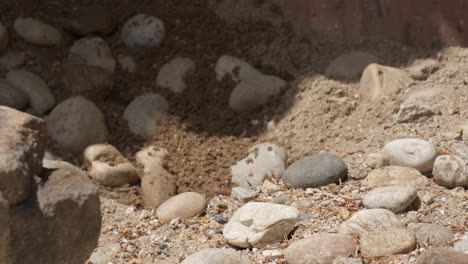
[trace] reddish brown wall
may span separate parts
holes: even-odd
[[[338,35],[348,39],[358,39],[362,37],[371,35],[384,37],[413,45],[434,46],[462,45],[468,47],[468,0],[275,0],[287,16],[317,32]],[[377,2],[381,3],[381,14],[378,10]]]

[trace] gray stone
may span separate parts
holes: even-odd
[[[385,155],[378,153],[372,153],[368,155],[366,161],[367,166],[374,169],[384,167],[389,165],[389,158]]]
[[[384,209],[366,209],[358,212],[353,215],[347,220],[340,225],[339,230],[340,233],[349,234],[363,234],[369,232],[378,231],[382,231],[403,227],[398,217],[392,212],[388,210]]]
[[[468,145],[464,143],[453,143],[452,146],[451,151],[452,149],[452,155],[462,158],[467,164],[468,162]],[[468,131],[466,131],[466,134],[468,134]]]
[[[98,33],[106,35],[111,34],[114,30],[116,28],[117,20],[111,9],[103,6],[92,5],[90,6],[79,6],[70,19],[68,27],[73,34],[84,37],[93,33]]]
[[[282,176],[286,166],[287,156],[286,150],[283,148],[274,144],[268,143],[261,143],[249,149],[249,153],[248,156],[241,160],[231,167],[232,182],[234,186],[237,186],[249,188],[260,186],[262,185],[266,177],[276,177],[278,178]]]
[[[62,102],[54,108],[46,119],[47,126],[49,134],[59,145],[62,149],[76,153],[82,152],[87,146],[99,143],[103,143],[107,141],[108,132],[105,123],[104,116],[94,103],[81,96],[75,96],[77,97],[72,97]]]
[[[285,252],[285,258],[288,264],[305,264],[309,263],[324,264],[332,264],[334,260],[340,257],[353,257],[356,251],[356,247],[351,236],[342,234],[337,234],[319,233],[304,239],[298,240],[289,245]]]
[[[418,80],[421,81],[425,80],[442,66],[441,63],[436,60],[432,59],[427,59],[413,66],[408,69],[410,75],[414,80]]]
[[[431,116],[437,115],[441,113],[439,107],[435,105],[422,101],[408,100],[402,103],[398,112],[396,116],[396,122],[401,123],[421,123],[427,121]]]
[[[416,138],[401,138],[403,139],[398,139],[388,142],[384,147],[382,151],[383,154],[388,156],[390,165],[409,167],[414,168],[418,170],[422,173],[431,172],[436,158],[439,154],[433,144],[425,140]]]
[[[454,243],[453,249],[456,251],[461,252],[467,254],[468,254],[468,233],[464,233],[466,234],[458,241]]]
[[[284,182],[298,188],[311,188],[318,187],[333,183],[339,183],[340,180],[344,180],[348,173],[346,164],[343,162],[342,158],[334,154],[328,153],[321,153],[306,157],[294,163],[287,168],[282,177]]]
[[[375,189],[366,194],[363,198],[363,205],[368,208],[380,208],[387,209],[395,213],[403,211],[409,207],[417,197],[417,193],[415,188],[408,186],[388,186]]]
[[[181,57],[177,57],[162,66],[157,76],[156,82],[158,86],[168,89],[175,93],[180,93],[187,89],[187,85],[185,81],[187,76],[194,73],[196,68],[194,61],[189,58]]]
[[[464,264],[468,263],[468,254],[464,254],[450,249],[444,248],[433,248],[427,250],[423,253],[422,253],[418,259],[417,264]]]
[[[187,257],[181,264],[222,264],[220,263],[227,264],[253,264],[253,262],[247,257],[240,254],[240,253],[233,250],[225,249],[211,248],[207,248],[209,249],[204,249],[197,252]]]
[[[82,64],[99,67],[106,70],[110,73],[114,73],[116,63],[111,51],[108,45],[103,39],[98,37],[92,38],[84,38],[77,41],[72,46],[69,51],[69,62],[77,64]]]
[[[0,54],[7,49],[9,40],[8,31],[4,25],[0,22]]]
[[[120,244],[118,243],[110,243],[97,247],[93,252],[87,263],[90,264],[108,264],[109,262],[112,258],[120,249]]]
[[[456,156],[447,155],[444,155],[437,157],[437,158],[434,164],[433,174],[435,179],[438,184],[448,188],[463,187],[468,187],[468,167],[466,161]]]
[[[138,14],[130,18],[123,26],[121,33],[121,39],[128,47],[133,48],[141,47],[145,48],[149,48],[154,47],[160,44],[163,40],[165,36],[165,27],[163,21],[155,17],[142,14]]]
[[[237,210],[228,223],[224,226],[223,234],[228,244],[242,248],[248,248],[252,247],[261,248],[269,244],[283,240],[292,230],[299,219],[299,212],[296,208],[288,206],[269,203],[264,203],[250,202]]]
[[[370,64],[378,62],[378,58],[370,53],[359,51],[353,51],[353,52],[346,54],[340,56],[333,60],[325,70],[325,75],[329,78],[343,80],[351,80],[359,78],[366,67]]]
[[[233,187],[231,191],[231,197],[243,202],[247,202],[256,198],[257,196],[257,191],[242,187]]]
[[[42,78],[30,72],[23,70],[14,70],[16,71],[11,71],[6,74],[6,78],[9,83],[14,87],[18,89],[24,93],[28,98],[32,113],[36,115],[42,115],[52,108],[55,104],[55,99],[50,90],[48,86]]]
[[[204,196],[200,194],[193,192],[186,192],[177,195],[167,200],[163,203],[157,208],[156,213],[158,219],[164,222],[168,222],[176,218],[186,219],[194,217],[201,214],[205,211],[206,207],[206,200]]]
[[[361,253],[363,257],[374,257],[387,256],[397,254],[403,254],[408,253],[414,250],[416,245],[416,239],[414,234],[410,232],[405,229],[390,229],[392,230],[376,231],[362,234],[360,240],[361,249]]]
[[[421,223],[409,224],[407,229],[415,233],[417,242],[422,245],[441,246],[445,246],[449,244],[454,237],[453,232],[449,229],[443,226],[434,224]]]
[[[429,180],[424,176],[417,170],[413,168],[396,166],[389,166],[385,167],[371,171],[365,180],[364,184],[372,188],[382,187],[389,186],[410,186],[417,189],[422,188],[429,185]]]
[[[0,105],[3,105],[12,108],[20,110],[23,110],[28,104],[28,98],[21,90],[17,89],[16,89],[10,84],[6,81],[0,79]]]
[[[50,25],[45,23],[40,20],[32,18],[22,18],[20,17],[15,20],[13,25],[14,29],[18,35],[28,42],[38,45],[47,46],[52,46],[60,44],[62,38],[60,33],[57,29]]]

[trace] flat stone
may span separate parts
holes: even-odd
[[[468,187],[468,167],[466,161],[456,156],[447,155],[444,155],[437,157],[437,158],[434,164],[433,174],[435,179],[438,184],[449,188],[460,187]]]
[[[345,234],[363,234],[369,232],[378,231],[382,231],[403,227],[398,217],[392,212],[388,210],[384,209],[365,209],[358,212],[353,215],[347,220],[341,224],[339,228],[339,232]]]
[[[405,229],[390,229],[392,230],[379,231],[375,231],[367,233],[362,234],[360,239],[361,251],[362,256],[367,257],[373,257],[388,256],[396,254],[403,254],[408,253],[414,250],[416,246],[416,239],[414,234],[410,232]]]
[[[40,20],[32,18],[26,18],[18,17],[14,22],[13,28],[19,36],[28,42],[32,44],[44,46],[52,46],[60,44],[62,38],[61,34],[57,29],[50,25],[45,23]]]
[[[19,110],[23,110],[28,104],[28,98],[21,90],[13,88],[11,84],[4,80],[0,80],[0,105],[6,106],[12,108]]]
[[[269,203],[264,203],[250,202],[237,210],[228,223],[224,226],[223,234],[228,244],[242,248],[248,248],[252,247],[261,248],[269,244],[283,240],[292,230],[299,219],[299,212],[296,208],[288,206]]]
[[[403,211],[409,207],[417,197],[417,192],[415,188],[408,186],[388,186],[375,189],[366,194],[363,198],[363,205],[366,207],[371,209],[376,208],[380,208],[387,209],[395,213]]]
[[[239,252],[227,249],[210,248],[204,249],[197,252],[187,257],[181,264],[221,264],[219,263],[228,264],[253,264],[253,262],[247,257],[240,254]]]
[[[9,40],[8,31],[4,25],[0,22],[0,53],[1,53],[7,49]]]
[[[333,60],[328,66],[325,71],[325,76],[329,78],[341,80],[351,80],[359,78],[366,67],[370,64],[379,62],[376,56],[366,52],[358,51],[353,51],[353,52],[346,54],[340,56]]]
[[[243,202],[247,202],[256,198],[257,196],[257,191],[242,187],[233,187],[231,191],[231,197]]]
[[[117,20],[111,9],[103,6],[93,5],[88,6],[79,6],[72,16],[69,21],[68,28],[72,33],[82,37],[89,35],[92,33],[98,33],[102,34],[107,35],[111,34],[115,29],[117,24]]]
[[[82,64],[99,67],[106,70],[112,74],[115,70],[115,66],[116,62],[108,45],[103,39],[98,37],[92,38],[86,38],[80,39],[74,43],[71,47],[69,51],[68,61],[72,63],[78,64]]]
[[[388,166],[378,169],[372,170],[367,177],[363,183],[367,185],[372,188],[382,187],[389,186],[410,186],[417,189],[425,187],[429,185],[429,180],[424,176],[417,170],[413,168],[397,166]]]
[[[382,100],[386,98],[392,98],[396,96],[400,91],[402,89],[409,85],[412,81],[404,72],[399,69],[391,67],[381,65],[377,64],[369,64],[366,68],[362,74],[360,82],[359,90],[360,96],[369,101],[378,101]]]
[[[177,195],[169,199],[163,203],[156,209],[156,214],[160,221],[166,222],[179,217],[182,219],[186,219],[194,217],[201,214],[205,211],[206,207],[206,200],[204,196],[200,194],[193,192],[185,192]]]
[[[443,226],[434,224],[420,223],[417,223],[408,225],[408,230],[415,233],[418,244],[422,245],[441,246],[445,246],[449,244],[454,237],[453,232],[449,229]]]
[[[424,251],[418,259],[417,264],[464,264],[468,263],[468,254],[464,254],[450,249],[444,248],[434,248]]]
[[[389,161],[390,165],[409,167],[414,168],[418,170],[422,173],[431,172],[436,158],[438,156],[438,152],[432,143],[422,139],[414,138],[404,138],[391,141],[386,144],[382,150],[382,154],[389,156]]]
[[[313,188],[327,185],[333,183],[338,183],[346,178],[348,172],[347,167],[342,158],[334,154],[328,153],[321,153],[306,157],[294,163],[287,168],[282,177],[284,182],[291,185],[296,188]]]
[[[146,48],[154,47],[160,44],[163,40],[165,36],[165,27],[163,21],[153,16],[149,16],[144,14],[139,14],[130,18],[123,26],[121,33],[121,39],[127,46],[131,48],[135,48],[139,47]]]
[[[337,234],[319,233],[304,239],[298,240],[289,245],[285,252],[285,258],[288,264],[304,264],[308,263],[327,264],[331,264],[336,258],[343,257],[353,257],[356,251],[356,247],[351,236],[342,234]]]
[[[177,57],[162,66],[157,76],[156,82],[158,86],[168,89],[175,93],[180,93],[187,89],[187,85],[185,80],[189,75],[194,73],[196,68],[194,61],[189,58],[181,57]]]
[[[464,233],[466,234],[458,241],[454,243],[453,249],[456,251],[463,253],[468,254],[468,233]]]
[[[417,80],[421,81],[425,80],[431,75],[439,69],[440,69],[442,65],[439,61],[432,59],[426,59],[428,60],[419,61],[414,65],[409,68],[408,71],[410,75],[414,80]]]
[[[112,74],[100,67],[83,64],[67,63],[63,65],[62,80],[65,89],[74,95],[81,95],[89,97],[98,97],[105,98],[112,93],[112,89],[114,83]]]
[[[384,167],[389,165],[389,160],[388,156],[378,153],[372,153],[368,155],[366,161],[367,166],[374,169]]]

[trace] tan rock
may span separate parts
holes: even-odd
[[[396,96],[400,91],[402,89],[413,81],[402,71],[396,68],[381,65],[377,64],[370,64],[364,71],[361,77],[360,84],[359,92],[362,98],[371,101],[378,101],[383,99],[383,98]]]
[[[169,199],[160,205],[156,211],[156,214],[160,221],[166,222],[179,217],[182,219],[186,219],[194,217],[204,212],[206,205],[206,200],[204,196],[200,194],[193,192],[185,192],[177,195]]]

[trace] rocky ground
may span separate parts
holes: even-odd
[[[102,223],[99,245],[89,263],[295,263],[468,263],[468,257],[468,50],[464,48],[420,49],[373,39],[353,43],[303,32],[283,19],[278,8],[262,1],[147,1],[56,1],[6,1],[0,2],[0,104],[45,118],[49,144],[43,161],[64,160],[84,170],[99,189]]]

